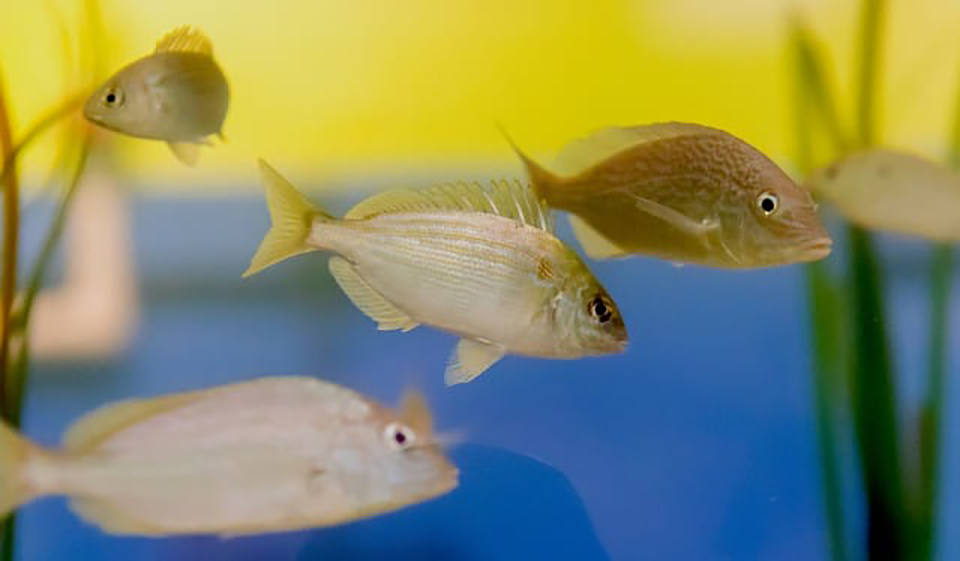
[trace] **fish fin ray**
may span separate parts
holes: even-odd
[[[506,353],[505,349],[501,346],[472,339],[463,339],[459,341],[445,370],[445,382],[448,386],[458,384],[470,382],[502,358]]]
[[[493,180],[486,186],[476,182],[462,182],[438,185],[426,188],[400,188],[388,190],[362,201],[346,214],[346,219],[363,219],[382,214],[436,210],[445,210],[486,213],[504,217],[538,228],[552,227],[552,222],[549,218],[549,211],[537,197],[535,191],[528,185],[516,180]],[[537,209],[533,213],[528,209]],[[529,211],[523,212],[525,206]]]
[[[65,450],[72,453],[84,453],[92,450],[112,435],[147,418],[184,406],[198,398],[200,391],[149,399],[131,399],[105,405],[82,417],[71,426],[63,437],[63,445]]]
[[[334,220],[333,217],[318,209],[262,158],[259,163],[271,220],[271,228],[266,234],[243,277],[248,277],[274,264],[296,255],[318,250],[309,244],[308,240],[314,219]]]
[[[692,123],[667,122],[627,127],[608,127],[595,132],[584,138],[573,141],[558,153],[554,168],[558,174],[573,176],[578,175],[607,159],[629,148],[654,141],[687,136],[723,133],[717,129]]]
[[[588,256],[594,259],[601,259],[621,257],[631,252],[619,246],[601,233],[581,218],[574,215],[570,215],[570,222],[575,236]]]
[[[395,330],[410,331],[420,324],[385,298],[364,280],[347,260],[338,256],[330,257],[328,265],[329,269],[339,286],[357,308],[370,318],[377,322],[379,331]]]
[[[188,166],[193,167],[198,163],[200,154],[200,145],[192,142],[168,142],[168,145],[177,159]]]
[[[175,28],[163,36],[157,43],[155,52],[159,53],[164,52],[191,52],[213,56],[213,50],[212,43],[208,36],[200,30],[189,25],[182,25]]]

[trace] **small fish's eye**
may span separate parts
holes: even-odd
[[[779,206],[779,199],[777,195],[769,192],[763,192],[757,197],[756,202],[758,208],[765,216],[769,216],[775,213]]]
[[[601,323],[606,323],[612,319],[614,311],[612,304],[602,295],[599,295],[590,301],[588,309],[591,315]]]
[[[413,431],[409,428],[403,425],[396,423],[392,423],[386,427],[384,435],[389,445],[398,450],[403,450],[410,447],[414,441]]]
[[[124,99],[123,95],[122,90],[113,88],[108,90],[103,99],[106,106],[111,108],[118,107],[123,104]]]

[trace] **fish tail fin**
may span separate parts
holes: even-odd
[[[540,199],[550,201],[553,187],[563,182],[563,179],[547,169],[527,155],[515,142],[503,126],[498,124],[501,133],[510,145],[523,164],[527,173],[528,177]]]
[[[271,220],[271,227],[261,243],[248,268],[243,274],[244,279],[274,264],[296,255],[316,250],[308,241],[312,225],[314,220],[331,221],[336,219],[317,208],[262,158],[259,163]]]
[[[24,469],[27,458],[38,450],[35,446],[4,422],[0,422],[0,518],[4,517],[22,504],[27,502],[36,496],[35,492],[31,490],[24,475]]]

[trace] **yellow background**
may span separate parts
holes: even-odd
[[[770,0],[591,0],[325,0],[319,1],[101,0],[107,39],[106,68],[113,70],[151,51],[157,38],[174,26],[189,22],[207,31],[232,87],[232,101],[225,128],[229,143],[205,150],[195,170],[179,165],[161,143],[130,139],[116,141],[126,168],[139,184],[188,191],[255,181],[255,156],[262,155],[289,174],[311,174],[330,178],[329,185],[341,185],[337,177],[433,174],[449,178],[459,173],[521,173],[496,126],[500,122],[525,149],[546,160],[565,142],[602,126],[666,120],[693,121],[725,128],[765,150],[787,167],[792,126],[786,37],[789,14],[802,13],[824,39],[846,108],[857,3],[825,0],[788,1]],[[885,43],[887,67],[882,128],[889,142],[936,155],[943,145],[953,112],[953,93],[957,86],[958,2],[917,0],[893,2]],[[65,92],[59,31],[51,14],[60,12],[75,35],[81,0],[10,0],[0,5],[0,61],[19,130]],[[40,167],[46,147],[25,166]]]

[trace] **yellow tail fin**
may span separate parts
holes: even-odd
[[[271,220],[271,227],[251,261],[250,265],[243,275],[244,279],[276,263],[296,255],[317,250],[307,243],[314,219],[319,218],[329,220],[335,219],[315,207],[284,178],[261,158],[259,163]]]
[[[19,506],[33,498],[34,494],[27,486],[27,481],[23,476],[23,468],[27,457],[33,448],[32,444],[5,423],[0,422],[0,518],[4,517]]]

